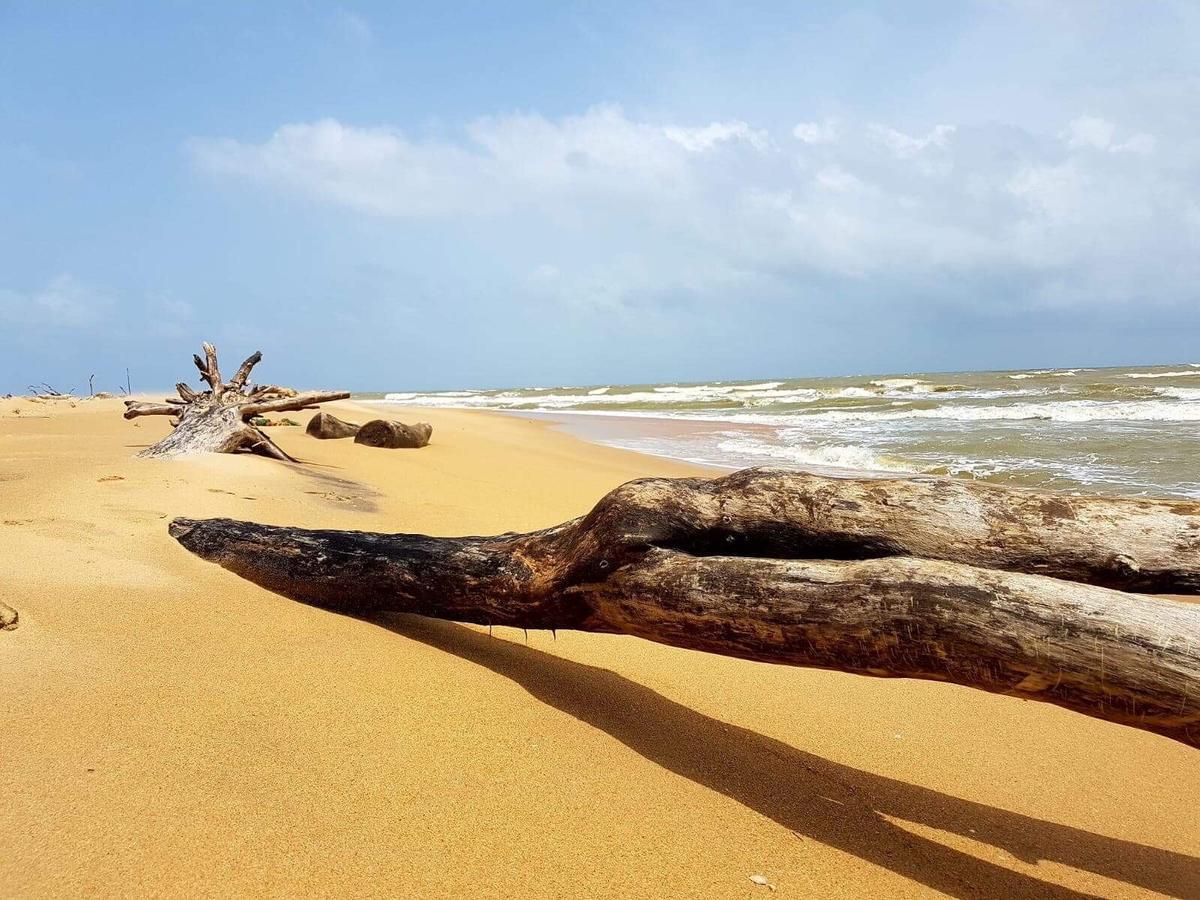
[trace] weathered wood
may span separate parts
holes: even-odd
[[[247,388],[247,381],[253,368],[263,357],[258,350],[243,362],[230,382],[225,383],[220,373],[216,348],[208,343],[203,343],[204,358],[194,354],[193,360],[210,389],[201,393],[182,383],[175,385],[181,399],[169,398],[161,404],[127,400],[124,417],[128,419],[151,415],[177,416],[174,431],[162,440],[138,454],[143,457],[167,457],[206,452],[230,453],[250,452],[285,461],[295,461],[249,420],[261,413],[308,409],[319,403],[348,398],[349,392],[311,392],[300,394],[291,389],[270,385]]]
[[[123,414],[123,418],[130,419],[143,416],[158,415],[167,415],[174,416],[180,413],[180,407],[169,402],[153,403],[133,401],[125,401],[126,408]]]
[[[277,397],[273,399],[262,399],[244,398],[241,408],[245,416],[253,416],[279,412],[302,410],[323,403],[347,398],[349,394],[344,392],[326,391],[312,391],[314,392],[294,393],[289,396]]]
[[[384,448],[420,448],[428,445],[432,432],[432,426],[427,423],[418,423],[410,425],[395,421],[379,419],[370,421],[360,427],[355,437],[355,443]]]
[[[359,425],[343,421],[329,413],[319,412],[311,418],[306,428],[306,434],[319,439],[341,439],[355,436],[360,429]]]
[[[1054,704],[1200,746],[1200,606],[1106,588],[1197,593],[1200,582],[1200,505],[1191,502],[1050,496],[970,482],[930,479],[835,479],[782,470],[754,469],[717,479],[646,479],[621,486],[580,519],[530,534],[451,538],[295,529],[226,520],[174,520],[170,531],[187,549],[284,596],[344,613],[405,612],[474,623],[621,633],[682,647],[761,661],[839,670],[867,675],[938,680]]]
[[[262,355],[261,351],[255,351],[241,364],[234,377],[231,381],[229,387],[241,393],[245,387],[250,374],[254,366],[258,364],[262,359]]]

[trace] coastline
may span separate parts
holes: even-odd
[[[480,409],[547,418],[572,434],[610,446],[727,469],[764,465],[793,467],[835,476],[873,473],[950,475],[1033,489],[1126,496],[1200,498],[1200,481],[1190,461],[1200,452],[1200,439],[1193,424],[1200,419],[1200,364],[1172,366],[783,378],[779,380],[470,389],[355,395],[384,409],[398,405],[432,409]]]
[[[719,423],[651,415],[634,416],[611,412],[583,412],[542,410],[464,409],[459,411],[519,419],[534,425],[542,425],[587,444],[698,467],[714,474],[736,470],[740,466],[724,462],[701,460],[623,445],[620,441],[658,436],[670,438],[686,435],[711,433],[723,426]],[[365,400],[357,401],[381,417],[419,419],[432,413],[428,407],[399,407],[392,401]],[[771,431],[767,426],[742,426],[765,433]],[[396,409],[403,410],[402,414],[393,414]]]
[[[20,612],[19,628],[0,634],[5,776],[0,814],[0,886],[12,896],[119,895],[131,890],[178,895],[285,895],[766,896],[747,876],[760,872],[792,896],[1066,895],[1071,891],[1114,896],[1200,893],[1192,804],[1200,779],[1194,752],[1162,738],[1039,705],[943,685],[776,667],[659,646],[628,637],[476,628],[405,617],[363,622],[286,601],[181,551],[165,532],[174,515],[233,517],[319,528],[486,534],[548,526],[584,512],[608,489],[637,476],[718,474],[712,469],[589,443],[534,415],[388,405],[388,416],[434,424],[433,441],[420,451],[387,451],[307,438],[302,428],[272,428],[271,436],[306,464],[295,467],[247,456],[143,462],[132,455],[168,429],[161,419],[121,420],[119,400],[40,404],[0,399],[0,599]],[[349,401],[324,408],[352,421],[380,413]]]

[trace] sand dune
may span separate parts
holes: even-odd
[[[0,632],[0,896],[443,896],[736,897],[769,895],[748,876],[763,873],[781,896],[1200,896],[1200,754],[1169,740],[1035,704],[949,686],[788,669],[666,648],[625,637],[480,629],[407,617],[360,622],[283,600],[185,553],[166,533],[172,516],[228,516],[307,526],[456,534],[533,529],[580,514],[606,490],[634,476],[697,473],[693,467],[586,444],[538,422],[478,411],[422,410],[399,416],[433,422],[433,444],[419,451],[390,451],[306,438],[301,427],[271,429],[281,446],[307,462],[299,468],[249,456],[142,462],[132,455],[168,428],[161,420],[122,421],[119,401],[39,404],[0,399],[0,600],[20,612],[18,628]],[[325,408],[353,421],[373,415],[348,403]]]

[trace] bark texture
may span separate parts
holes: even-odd
[[[582,518],[529,534],[453,538],[285,528],[223,519],[173,521],[170,532],[189,550],[283,596],[344,613],[407,612],[464,622],[629,634],[671,645],[755,660],[881,676],[931,679],[1051,703],[1200,746],[1200,606],[1127,592],[1197,593],[1200,580],[1200,503],[1051,496],[962,481],[930,479],[837,479],[781,470],[750,469],[719,479],[644,479],[616,488]]]
[[[174,429],[166,438],[137,455],[148,458],[166,458],[196,453],[213,452],[221,453],[252,452],[280,460],[295,461],[249,420],[253,417],[269,413],[317,408],[319,403],[349,398],[349,393],[327,391],[299,393],[294,390],[274,385],[255,385],[248,383],[251,372],[263,356],[258,350],[241,364],[230,382],[224,382],[219,369],[216,349],[212,344],[203,343],[204,358],[197,355],[192,358],[209,390],[198,391],[183,383],[176,384],[179,398],[167,398],[161,404],[126,400],[125,419],[154,415],[172,416]]]
[[[320,439],[341,439],[355,436],[361,430],[359,425],[343,421],[329,413],[319,412],[310,419],[305,431],[310,436]]]
[[[428,445],[432,432],[432,426],[427,423],[419,423],[409,425],[395,421],[378,419],[370,421],[362,426],[355,436],[355,443],[384,448],[420,448]]]

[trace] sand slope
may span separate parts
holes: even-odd
[[[486,534],[548,525],[585,511],[606,490],[633,476],[694,472],[686,466],[584,444],[538,423],[482,412],[420,411],[435,427],[433,444],[421,451],[386,451],[306,438],[301,429],[272,429],[281,446],[311,463],[302,470],[249,456],[152,463],[131,456],[167,429],[163,420],[122,421],[118,401],[44,404],[0,400],[0,600],[20,611],[20,627],[0,634],[0,896],[501,896],[766,897],[747,877],[762,872],[784,896],[1200,896],[1200,754],[1170,741],[1051,708],[947,686],[792,670],[666,648],[624,637],[483,630],[410,618],[364,623],[273,596],[182,551],[165,532],[172,516],[231,516],[305,526]],[[363,412],[343,403],[326,409],[362,421]]]

